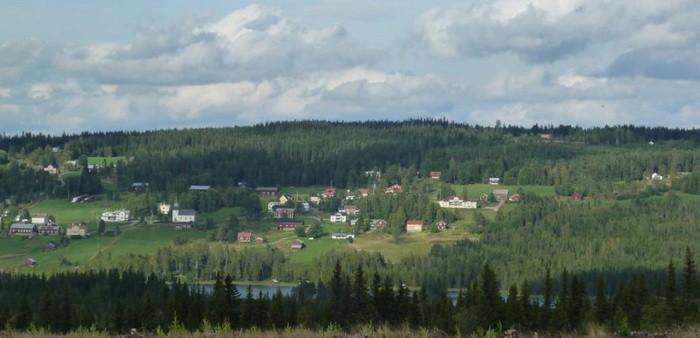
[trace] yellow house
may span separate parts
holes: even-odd
[[[288,195],[283,195],[279,198],[279,202],[283,205],[290,201],[292,201],[292,197]]]

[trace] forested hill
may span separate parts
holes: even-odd
[[[594,183],[640,179],[654,171],[675,172],[693,171],[700,162],[700,155],[693,149],[700,141],[700,130],[690,130],[625,126],[587,129],[569,126],[535,126],[528,128],[509,126],[484,127],[453,123],[442,120],[409,120],[401,122],[378,121],[370,122],[333,122],[319,121],[275,122],[246,127],[214,128],[133,132],[88,133],[53,137],[29,134],[0,138],[0,164],[7,163],[9,158],[22,158],[24,164],[44,165],[93,156],[109,157],[122,156],[129,160],[116,168],[115,174],[119,189],[127,189],[132,182],[149,182],[154,191],[184,191],[191,184],[206,184],[216,186],[232,186],[245,181],[249,186],[331,184],[342,187],[366,184],[365,170],[382,169],[385,180],[398,182],[411,171],[424,174],[433,170],[441,170],[446,181],[456,183],[484,182],[490,177],[500,177],[505,183],[588,186]],[[42,187],[23,190],[26,194],[41,188],[46,193],[56,193],[56,187],[43,182]],[[61,152],[52,151],[52,147],[61,147]]]

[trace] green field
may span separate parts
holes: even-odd
[[[115,165],[119,162],[125,162],[127,161],[126,157],[120,156],[118,157],[88,157],[87,160],[88,165],[105,165],[110,166]]]
[[[554,186],[524,185],[501,185],[479,184],[460,185],[452,184],[451,187],[457,194],[461,195],[466,187],[469,199],[478,199],[481,195],[490,193],[496,189],[507,189],[511,195],[521,190],[525,192],[535,193],[540,195],[553,196],[555,195]]]
[[[118,202],[101,199],[93,202],[85,203],[72,203],[68,200],[56,199],[49,199],[28,206],[30,213],[46,213],[54,216],[57,223],[66,226],[72,223],[85,222],[93,232],[96,228],[96,225],[103,211],[114,210],[125,207],[125,202]]]
[[[93,236],[86,239],[72,240],[67,246],[52,250],[47,249],[48,241],[59,241],[58,237],[46,237],[40,236],[32,239],[18,238],[0,238],[0,270],[7,271],[31,271],[39,273],[49,273],[70,270],[91,262],[100,254],[109,255],[114,259],[126,255],[149,254],[161,248],[171,245],[177,236],[195,240],[206,238],[206,232],[192,230],[188,231],[178,231],[168,227],[136,226],[124,226],[120,235],[113,237],[103,237]],[[37,267],[32,268],[23,266],[24,261],[31,257],[38,261]]]

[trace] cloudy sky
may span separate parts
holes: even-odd
[[[247,2],[163,0],[77,1],[5,1],[0,12],[0,131],[11,134],[26,131],[56,133],[89,130],[120,130],[250,124],[265,121],[303,119],[353,120],[443,117],[456,121],[491,125],[498,121],[520,125],[564,123],[581,125],[628,124],[700,127],[700,3],[696,0],[490,0],[420,2],[361,0],[312,0]]]

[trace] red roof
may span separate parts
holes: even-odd
[[[439,177],[441,176],[441,172],[439,171],[432,171],[431,173],[430,171],[430,176],[433,177]]]
[[[423,221],[421,220],[409,220],[405,223],[408,225],[423,225]]]

